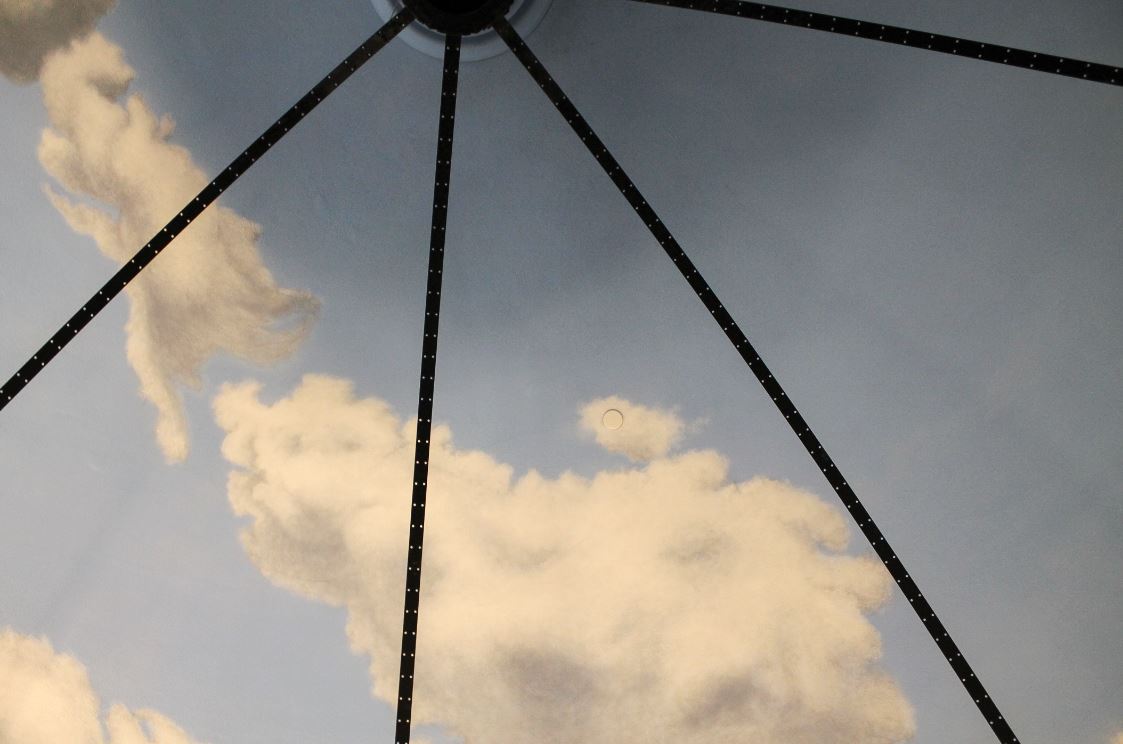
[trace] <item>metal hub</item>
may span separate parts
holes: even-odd
[[[443,58],[445,34],[456,33],[462,36],[461,63],[486,59],[508,51],[507,47],[497,33],[488,26],[497,13],[502,13],[523,38],[528,38],[545,15],[553,0],[370,0],[381,18],[386,21],[408,4],[418,19],[397,36],[415,49],[437,59]]]
[[[438,33],[466,35],[474,34],[486,29],[497,16],[507,14],[511,7],[513,0],[403,0],[406,6],[413,10],[419,21]]]

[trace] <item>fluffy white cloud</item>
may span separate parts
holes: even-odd
[[[579,416],[581,428],[595,437],[598,444],[610,451],[623,454],[634,461],[645,461],[664,456],[681,440],[684,430],[684,423],[673,412],[639,405],[617,396],[610,396],[591,401],[581,408]]]
[[[119,704],[113,705],[102,722],[100,701],[92,688],[85,668],[72,657],[55,652],[46,640],[21,635],[3,628],[0,632],[0,740],[5,744],[190,744],[195,741],[170,720],[155,711],[143,710],[133,712]]]
[[[693,451],[585,479],[569,473],[550,479],[532,471],[520,477],[485,453],[456,449],[446,426],[433,428],[414,723],[444,725],[471,744],[605,741],[790,744],[901,742],[914,732],[911,709],[896,684],[879,668],[880,638],[864,614],[886,601],[891,579],[876,560],[843,554],[849,533],[842,514],[813,495],[770,479],[729,482],[726,461],[714,451]],[[254,383],[225,387],[215,401],[216,419],[227,432],[222,451],[236,467],[229,478],[229,497],[236,513],[250,518],[241,536],[248,555],[270,580],[310,598],[348,608],[348,638],[354,651],[369,655],[374,696],[389,702],[396,696],[415,421],[401,421],[382,400],[356,398],[348,381],[309,375],[290,397],[265,405]]]
[[[49,53],[92,31],[99,19],[113,7],[115,0],[0,0],[0,74],[18,83],[27,83],[37,78],[43,61]]]
[[[183,460],[188,451],[188,435],[181,394],[182,386],[199,388],[201,366],[218,351],[259,363],[269,363],[294,352],[315,319],[317,303],[310,294],[279,288],[257,252],[260,226],[217,204],[208,209],[127,288],[131,303],[127,331],[127,356],[141,383],[140,393],[158,408],[157,440],[169,461]],[[187,150],[168,142],[174,126],[170,118],[157,116],[137,94],[123,98],[134,75],[120,48],[95,33],[48,58],[40,76],[51,127],[43,133],[38,154],[44,167],[64,188],[88,201],[75,201],[49,190],[52,201],[74,230],[91,236],[105,255],[123,264],[209,181]],[[90,198],[107,208],[90,206]]]

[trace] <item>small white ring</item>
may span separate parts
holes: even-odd
[[[624,418],[623,414],[620,410],[613,408],[608,408],[602,415],[602,425],[611,430],[620,430],[624,424]]]

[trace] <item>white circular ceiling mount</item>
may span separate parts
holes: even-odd
[[[507,20],[523,38],[528,37],[536,28],[550,7],[552,0],[514,0],[507,15]],[[461,62],[477,61],[493,57],[508,51],[507,46],[493,29],[489,29],[462,37]],[[413,22],[397,36],[413,48],[431,57],[442,59],[444,54],[445,35],[419,22]],[[371,0],[373,6],[384,22],[403,9],[403,0]]]

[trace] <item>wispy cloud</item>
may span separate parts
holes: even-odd
[[[210,357],[222,351],[257,363],[270,363],[291,354],[304,338],[316,316],[318,302],[309,294],[279,287],[262,261],[258,248],[261,226],[219,205],[212,206],[129,286],[130,316],[126,327],[128,360],[140,379],[140,392],[159,411],[155,435],[168,461],[181,461],[188,453],[188,434],[181,393],[183,387],[199,388],[201,368]],[[103,254],[123,264],[209,181],[187,150],[168,141],[175,126],[170,118],[157,116],[139,95],[125,95],[134,76],[119,47],[95,32],[50,56],[42,66],[41,81],[51,127],[43,133],[38,154],[46,171],[81,202],[48,188],[49,197],[73,229],[93,238]]]
[[[455,448],[447,426],[433,431],[414,723],[440,724],[471,742],[585,742],[589,741],[819,743],[824,741],[872,744],[906,741],[914,731],[911,709],[895,682],[879,667],[880,638],[864,614],[885,602],[891,582],[877,561],[843,554],[849,533],[842,514],[813,495],[766,478],[730,483],[725,459],[711,450],[668,455],[660,445],[649,463],[585,478],[566,473],[554,480],[532,471],[520,477],[486,453]],[[241,536],[248,555],[270,580],[308,597],[348,609],[347,636],[354,651],[369,655],[373,693],[386,702],[396,701],[403,583],[415,423],[399,419],[382,400],[356,398],[346,380],[309,375],[290,397],[264,404],[255,383],[225,387],[215,401],[217,422],[227,431],[223,452],[236,467],[229,480],[229,496],[235,512],[250,519]],[[660,432],[682,424],[655,416],[647,419]],[[644,417],[632,416],[629,424],[642,429]]]
[[[0,74],[18,83],[26,83],[37,79],[44,60],[50,53],[67,45],[73,40],[84,36],[93,30],[98,20],[114,6],[116,0],[0,0]]]
[[[120,704],[112,705],[103,719],[101,715],[101,702],[91,686],[86,668],[71,656],[56,653],[47,640],[21,635],[9,629],[0,629],[0,736],[5,744],[191,744],[195,741],[178,726],[160,713],[150,710],[132,711]]]

